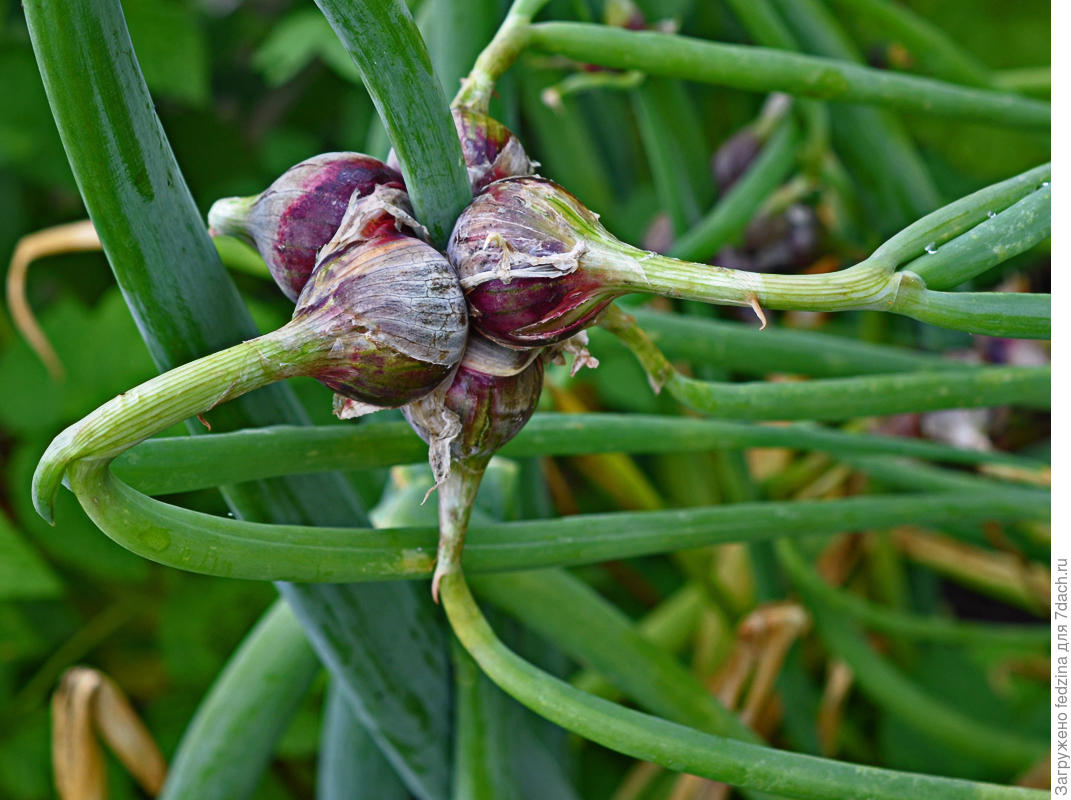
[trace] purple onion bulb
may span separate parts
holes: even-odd
[[[265,260],[276,283],[289,299],[296,300],[313,272],[319,250],[334,236],[353,195],[368,196],[379,186],[405,190],[401,174],[382,162],[367,155],[343,152],[322,154],[304,161],[288,170],[260,194],[253,197],[226,198],[216,202],[208,213],[211,233],[237,236],[254,246]]]
[[[315,343],[315,367],[310,373],[330,388],[349,399],[379,407],[397,407],[428,394],[446,379],[462,358],[468,331],[465,304],[455,273],[446,258],[423,241],[394,232],[385,232],[365,242],[338,249],[319,263],[299,297],[292,323]]]

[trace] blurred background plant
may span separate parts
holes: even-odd
[[[1049,160],[1049,140],[1044,133],[975,122],[813,103],[816,122],[788,133],[785,102],[754,93],[602,69],[532,52],[500,82],[491,112],[516,132],[547,175],[571,189],[621,239],[694,259],[770,272],[826,272],[858,261],[889,235],[940,204]],[[27,296],[66,373],[56,380],[4,316],[0,318],[0,454],[0,796],[23,800],[52,797],[47,701],[65,670],[78,662],[97,666],[129,695],[168,760],[207,689],[241,639],[277,596],[268,583],[200,577],[145,562],[102,536],[66,491],[58,499],[55,529],[34,514],[28,489],[36,459],[59,429],[156,371],[101,253],[84,252],[40,259],[28,273]],[[910,770],[1011,783],[1024,771],[953,740],[921,736],[882,692],[854,691],[851,637],[832,659],[802,608],[761,604],[787,595],[736,544],[573,569],[729,705],[747,709],[748,721],[782,747]],[[319,151],[356,150],[384,158],[390,145],[355,68],[319,10],[305,3],[131,0],[123,6],[141,66],[181,168],[202,213],[217,197],[258,192],[291,165]],[[553,0],[542,17],[677,30],[703,39],[786,47],[782,33],[804,51],[1048,98],[1049,6],[1042,2],[916,0],[902,4],[955,42],[951,61],[883,18],[878,1],[773,2],[784,28],[766,28],[738,2],[601,2]],[[897,482],[896,475],[828,456],[772,447],[642,456],[600,455],[522,460],[501,468],[484,492],[485,515],[502,518],[699,506],[744,500],[838,497]],[[962,618],[1033,624],[1047,616],[1047,530],[1035,524],[968,530],[851,530],[826,545],[818,562],[825,578],[916,619],[947,612]],[[835,341],[859,340],[976,363],[1046,364],[1048,344],[976,337],[874,312],[770,314],[782,355],[750,356],[752,312],[658,301],[656,311],[677,310],[704,328],[677,327],[643,311],[667,356],[696,378],[789,380],[865,372],[864,355],[841,367],[799,362]],[[53,122],[18,3],[0,4],[0,253],[11,253],[21,236],[86,216]],[[924,638],[882,628],[878,646],[909,682],[967,717],[1043,741],[1049,716],[1045,639],[1030,647]],[[509,779],[522,797],[700,798],[707,787],[559,734],[481,680],[460,653],[453,669],[500,706],[497,721],[525,718],[528,741],[511,755],[548,759],[573,788]],[[632,355],[607,332],[595,329],[591,348],[602,364],[573,378],[563,369],[551,368],[541,410],[681,413],[673,398],[655,395]],[[1048,415],[1040,409],[1007,408],[900,415],[864,424],[872,430],[1048,459]],[[498,0],[467,4],[426,0],[411,3],[448,96],[499,25],[507,6]],[[321,674],[296,708],[254,797],[313,797],[326,682]],[[534,622],[510,623],[508,579],[489,578],[475,586],[506,611],[498,621],[528,657],[589,689],[614,693],[597,671],[585,672]],[[261,331],[279,327],[292,309],[233,241],[224,257]],[[374,469],[346,474],[367,505],[396,521],[400,499],[423,495],[428,477],[417,471]],[[1045,241],[973,280],[969,288],[1048,291],[1049,248]],[[330,392],[309,379],[291,382],[315,423],[332,423]],[[717,198],[742,189],[752,196],[748,216],[706,217]],[[182,505],[224,516],[228,511],[215,489],[170,498]],[[111,798],[140,797],[135,781],[114,762],[108,777]],[[502,769],[536,770],[500,754]],[[838,339],[791,338],[791,331],[818,332]],[[369,424],[398,418],[386,411]]]

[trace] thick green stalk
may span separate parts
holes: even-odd
[[[676,242],[669,252],[673,257],[688,260],[706,260],[743,230],[762,203],[788,175],[795,163],[799,139],[798,127],[790,117],[781,122],[747,172],[719,201],[707,214]]]
[[[376,425],[268,428],[191,439],[176,437],[153,439],[123,454],[111,465],[117,476],[142,492],[157,496],[282,475],[374,468],[425,461],[427,448],[404,422],[389,422]],[[562,414],[536,413],[522,431],[501,450],[502,455],[514,458],[617,452],[654,454],[663,453],[705,452],[716,448],[779,447],[827,452],[841,459],[851,455],[884,454],[960,464],[1003,463],[1034,471],[1045,468],[1044,463],[1000,451],[965,450],[920,439],[854,433],[808,424],[768,426],[709,419],[633,414]]]
[[[819,275],[785,275],[756,273],[682,261],[624,244],[600,227],[583,220],[573,206],[555,200],[551,203],[563,226],[572,226],[587,234],[576,263],[606,294],[640,292],[711,303],[753,307],[761,317],[763,308],[826,311],[851,310],[884,310],[955,329],[996,336],[1046,338],[1050,329],[1049,296],[991,293],[966,299],[927,289],[915,272],[893,269],[916,255],[916,245],[929,255],[937,252],[937,239],[925,241],[921,234],[941,234],[957,258],[955,266],[944,268],[958,274],[977,274],[1044,232],[1049,187],[1044,185],[1022,206],[988,219],[998,201],[1014,202],[1038,185],[1024,184],[1023,175],[948,205],[905,228],[867,259],[844,270]],[[951,234],[977,220],[985,221],[951,239]],[[1011,243],[1004,249],[993,244],[1003,237]]]
[[[1045,511],[1025,508],[1022,489],[997,492],[947,492],[901,496],[871,496],[831,501],[747,503],[672,511],[614,513],[471,527],[462,563],[469,573],[591,563],[735,541],[763,541],[777,535],[820,535],[861,527],[876,528],[907,524],[940,526],[958,522],[1010,521],[1043,516]],[[264,524],[224,518],[180,508],[143,496],[113,477],[103,461],[76,461],[69,470],[71,484],[86,512],[104,533],[122,546],[158,563],[204,574],[246,579],[321,582],[424,579],[432,574],[438,533],[430,528],[372,529]]]
[[[906,797],[948,798],[1042,798],[1046,794],[1031,790],[906,773],[832,761],[781,751],[707,734],[614,704],[580,691],[533,666],[505,647],[496,637],[476,605],[461,575],[455,573],[442,582],[442,597],[450,622],[459,639],[488,676],[510,695],[548,719],[584,737],[629,756],[729,784],[792,797],[827,800],[858,797],[862,784],[868,797],[878,800],[901,800]]]
[[[232,656],[203,701],[186,731],[170,766],[164,788],[159,797],[163,800],[223,800],[251,796],[271,758],[276,742],[307,693],[320,665],[292,611],[283,601],[277,601],[265,614]]]
[[[780,563],[799,590],[814,598],[832,611],[849,617],[877,631],[916,640],[967,646],[981,649],[1022,650],[1045,650],[1049,647],[1051,633],[1048,626],[975,622],[937,616],[924,616],[878,605],[850,592],[830,585],[797,554],[794,550]]]
[[[159,368],[165,369],[257,336],[259,332],[219,261],[155,113],[153,100],[142,78],[117,0],[94,0],[72,6],[30,1],[24,8],[49,101],[82,195],[127,302]],[[334,524],[363,519],[358,495],[340,474],[328,474],[227,486],[223,493],[234,514],[246,519]],[[390,652],[406,663],[430,663],[435,645],[396,634],[430,609],[411,603],[420,593],[415,586],[360,587],[365,603],[378,602],[393,608],[397,626],[348,643],[351,652]],[[292,391],[277,383],[215,411],[209,417],[215,430],[278,424],[304,424],[308,418]],[[446,721],[449,709],[447,680],[429,673],[418,678],[419,701],[409,710],[376,720],[379,730],[404,725],[415,714]],[[434,737],[405,752],[393,751],[397,762],[412,761],[412,769],[421,769],[439,749]],[[373,694],[380,689],[366,673],[341,670],[335,674],[356,695]],[[337,610],[334,617],[305,615],[301,623],[314,633],[337,621],[345,610]],[[306,598],[329,594],[324,587],[281,587]],[[409,788],[430,797],[417,780]],[[379,736],[379,745],[391,749],[389,737]],[[194,421],[189,430],[204,429]]]
[[[935,697],[929,695],[873,650],[862,636],[848,623],[815,602],[812,595],[810,605],[819,632],[831,650],[850,667],[857,685],[876,702],[920,732],[964,753],[1010,770],[1024,770],[1042,758],[1047,750],[1046,742],[1016,733],[998,729],[978,719],[969,717]],[[791,541],[779,540],[776,546],[779,559],[783,562],[802,558]]]
[[[427,49],[404,0],[363,0],[359,4],[342,0],[316,0],[318,4],[357,66],[396,152],[416,217],[427,227],[434,242],[441,246],[449,235],[456,217],[471,199],[471,191],[461,149],[449,111],[446,97],[434,73]]]
[[[833,0],[833,4],[850,13],[868,20],[879,27],[887,37],[906,47],[924,71],[949,82],[985,87],[992,86],[992,76],[985,66],[957,44],[954,39],[906,6],[886,0]]]
[[[678,35],[631,31],[590,24],[557,22],[532,24],[528,32],[529,46],[551,53],[619,69],[635,69],[654,74],[763,92],[776,91],[848,103],[874,104],[896,109],[1033,129],[1046,129],[1050,123],[1049,104],[1011,94],[958,86],[931,79],[883,71],[831,59],[759,48],[715,43]]]

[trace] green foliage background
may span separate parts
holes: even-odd
[[[55,384],[3,315],[0,320],[0,796],[17,800],[51,797],[46,701],[61,671],[76,662],[90,663],[109,673],[133,698],[168,756],[205,691],[244,633],[276,596],[267,584],[204,578],[161,568],[126,552],[100,534],[66,491],[59,496],[55,529],[40,521],[29,503],[29,475],[54,433],[117,393],[156,373],[100,254],[79,254],[41,261],[30,274],[30,299],[68,371],[66,382]],[[123,4],[137,53],[177,159],[202,211],[220,196],[257,192],[288,167],[316,152],[349,149],[385,156],[386,139],[355,70],[319,12],[308,3],[150,0],[130,0]],[[567,185],[625,240],[636,241],[658,211],[657,191],[626,96],[602,91],[567,99],[563,116],[539,103],[540,90],[566,74],[532,57],[507,77],[492,110],[518,132],[547,175]],[[10,253],[19,237],[38,229],[85,216],[45,99],[18,3],[0,1],[0,255]],[[945,201],[1048,159],[1048,142],[1034,134],[944,120],[905,120]],[[1039,0],[1011,4],[997,0],[912,0],[911,5],[992,69],[1049,64],[1049,5]],[[913,662],[913,677],[950,701],[992,721],[1043,730],[1048,698],[1036,683],[1020,682],[998,696],[985,682],[985,659],[932,646]],[[683,129],[679,156],[705,202],[714,197],[706,160],[720,142],[756,115],[761,97],[712,87],[676,86],[696,116],[696,127]],[[603,366],[572,384],[593,406],[610,410],[653,412],[675,407],[669,399],[654,397],[630,354],[598,331],[592,345]],[[278,747],[277,758],[257,794],[262,798],[311,797],[323,686],[318,683]],[[987,778],[988,768],[919,740],[897,722],[883,717],[858,755],[897,768]],[[943,351],[968,344],[966,336],[891,319],[875,332],[864,315],[845,315],[826,322],[826,330]],[[676,476],[697,474],[695,456],[664,456],[640,461],[662,504],[695,505],[717,501],[717,492],[701,480],[685,486]],[[748,41],[723,3],[642,3],[652,20],[681,12],[686,33],[722,41]],[[285,301],[265,282],[243,275],[235,277],[262,330],[271,330],[289,317]],[[621,765],[617,757],[590,747],[578,763],[584,797],[605,797]],[[881,217],[879,200],[859,186],[869,222],[852,244],[860,253],[903,222]],[[573,466],[565,466],[582,512],[614,508],[614,500]],[[660,596],[673,589],[677,578],[663,559],[645,559],[635,568]],[[310,381],[296,385],[314,421],[330,422],[330,393]],[[581,574],[633,614],[644,607],[594,567]],[[598,4],[560,0],[550,4],[546,18],[599,17]],[[369,506],[376,503],[385,474],[351,476]],[[843,18],[863,49],[885,45],[881,32]],[[226,514],[216,492],[181,497],[182,505]],[[114,798],[138,797],[121,768],[110,769]],[[1032,251],[1001,269],[1044,269],[1045,252]],[[525,497],[526,517],[547,504],[539,492]],[[441,32],[425,32],[434,56]],[[562,667],[562,657],[550,651],[544,657]],[[471,23],[496,27],[490,16]]]

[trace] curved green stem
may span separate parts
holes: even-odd
[[[697,729],[746,741],[759,742],[758,735],[726,708],[672,655],[648,641],[636,630],[626,616],[587,585],[564,570],[540,570],[475,576],[471,582],[476,593],[545,637],[580,662],[607,677],[628,695],[652,712]],[[575,625],[577,618],[584,621],[583,627]]]
[[[528,45],[543,51],[607,67],[644,72],[762,92],[779,91],[847,103],[874,104],[896,109],[1034,129],[1048,129],[1051,109],[1047,103],[1010,94],[955,85],[936,80],[869,68],[837,60],[762,48],[722,44],[676,35],[621,29],[582,23],[553,22],[531,25],[528,31]]]
[[[900,800],[905,797],[948,798],[1040,798],[1046,795],[1038,791],[899,772],[810,757],[707,734],[591,696],[547,674],[516,655],[498,640],[474,601],[462,575],[456,572],[441,583],[443,603],[454,632],[485,673],[508,694],[558,725],[626,755],[729,784],[801,798],[858,798],[860,785],[866,785],[866,795],[877,800]]]
[[[42,457],[34,474],[32,488],[34,505],[40,515],[51,523],[54,496],[69,465],[79,459],[103,459],[109,461],[121,452],[154,434],[188,418],[204,413],[227,401],[284,378],[311,373],[315,352],[327,346],[316,345],[315,332],[309,332],[300,320],[276,331],[175,368],[117,396],[56,436]]]
[[[876,528],[907,524],[939,526],[962,522],[1011,521],[1043,516],[1045,510],[1026,507],[1022,489],[982,493],[977,491],[895,496],[871,496],[829,501],[794,501],[751,503],[669,511],[613,513],[471,527],[462,560],[466,572],[510,570],[591,563],[735,541],[760,541],[783,535],[822,535],[861,527]],[[218,517],[173,506],[144,496],[112,476],[105,461],[75,461],[68,470],[71,487],[88,515],[104,533],[122,546],[152,561],[188,571],[233,578],[330,582],[429,578],[432,571],[438,530],[431,528],[380,529],[274,525]]]

